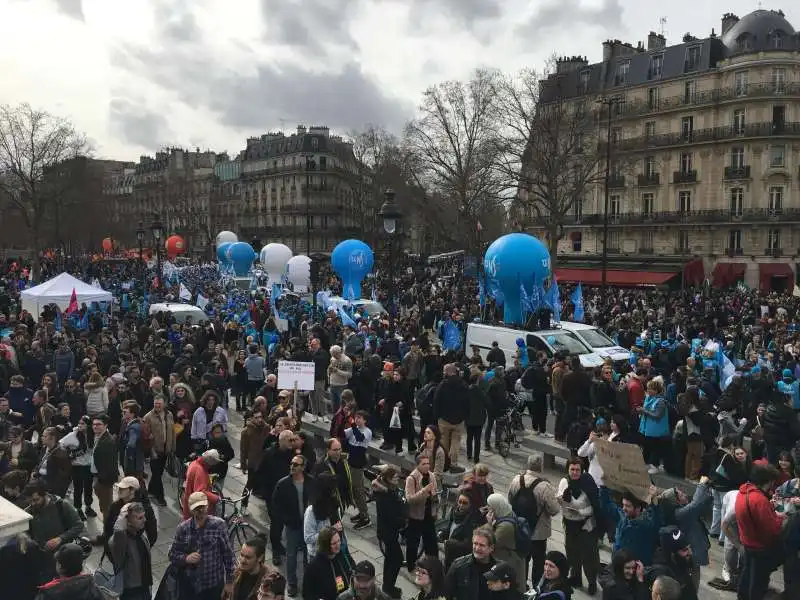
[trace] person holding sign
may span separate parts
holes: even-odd
[[[649,489],[648,501],[644,503],[631,492],[627,491],[623,493],[621,507],[614,503],[610,496],[608,488],[604,487],[600,488],[600,505],[606,518],[616,525],[614,551],[624,548],[640,560],[646,567],[652,564],[654,550],[659,544],[659,532],[662,522],[661,508],[658,504],[658,489],[652,484]]]

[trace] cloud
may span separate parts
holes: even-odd
[[[86,20],[83,12],[82,0],[52,0],[60,12],[70,17],[83,22]]]
[[[425,19],[425,15],[436,9],[450,17],[457,19],[460,23],[471,27],[480,22],[499,18],[502,13],[499,0],[410,0],[410,9],[412,17],[417,21]]]
[[[354,49],[358,46],[349,29],[351,18],[356,16],[360,0],[260,0],[261,11],[266,30],[265,40],[300,49],[304,49],[314,52],[323,52],[326,46],[337,45]]]
[[[162,36],[167,41],[178,43],[195,41],[202,37],[202,32],[194,16],[192,9],[197,7],[196,1],[185,6],[178,2],[166,0],[157,0],[153,2],[154,6],[155,18],[159,24]]]
[[[573,28],[579,25],[588,25],[598,27],[606,31],[614,31],[616,36],[627,29],[623,22],[623,14],[624,10],[619,0],[603,0],[602,5],[589,7],[582,5],[581,0],[559,0],[558,2],[550,4],[539,9],[525,22],[517,26],[516,31],[517,35],[529,40],[549,30]]]
[[[113,98],[109,106],[109,120],[110,130],[128,143],[150,149],[162,146],[170,136],[168,123],[166,117],[147,108],[145,103],[139,100],[135,101],[125,98]]]

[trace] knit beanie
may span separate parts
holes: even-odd
[[[559,577],[565,579],[569,576],[569,564],[565,555],[558,551],[550,551],[545,556],[545,560],[552,562],[559,570]]]

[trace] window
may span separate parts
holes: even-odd
[[[582,232],[578,231],[570,233],[570,237],[572,244],[572,248],[573,252],[582,252]]]
[[[652,178],[655,176],[657,167],[656,164],[656,158],[653,156],[648,156],[645,160],[645,164],[644,168],[645,174],[648,178]]]
[[[696,81],[691,80],[684,83],[684,103],[689,104],[694,104],[696,97]]]
[[[646,216],[652,215],[654,211],[654,193],[648,192],[642,194],[642,214]]]
[[[773,91],[778,94],[781,94],[785,92],[786,74],[786,69],[777,67],[772,69],[772,75],[771,79]]]
[[[576,221],[580,221],[582,217],[583,213],[583,205],[584,203],[582,199],[577,199],[573,206],[574,216],[575,214]]]
[[[651,138],[655,136],[656,132],[656,125],[655,121],[647,121],[644,125],[644,136],[647,138]]]
[[[613,98],[613,111],[615,115],[619,116],[625,114],[626,104],[626,100],[625,96],[617,96]]]
[[[627,83],[630,66],[630,60],[625,60],[620,62],[617,66],[616,76],[615,81],[615,85],[624,85]]]
[[[690,141],[693,131],[693,117],[691,116],[681,118],[681,134],[684,141]]]
[[[621,231],[608,231],[608,251],[618,251],[621,247]]]
[[[327,157],[321,156],[323,157],[319,157],[319,170],[327,170]]]
[[[730,211],[732,216],[738,217],[742,217],[743,207],[743,189],[739,187],[730,189]]]
[[[699,66],[701,54],[701,46],[692,46],[687,49],[686,66],[686,71],[696,70]]]
[[[691,191],[682,191],[678,193],[679,207],[679,211],[682,213],[687,213],[691,212]]]
[[[734,86],[736,95],[741,96],[746,94],[748,83],[747,71],[739,71],[734,74]]]
[[[733,113],[732,126],[735,134],[740,135],[744,134],[745,124],[745,109],[736,109]]]
[[[775,168],[781,168],[785,167],[785,145],[772,145],[770,148],[770,167]]]
[[[769,189],[769,210],[770,214],[779,214],[782,210],[782,203],[784,190],[783,186],[771,186]]]
[[[731,149],[730,161],[730,165],[732,169],[740,169],[744,167],[744,147],[735,147]]]
[[[779,250],[781,247],[781,233],[779,229],[773,229],[768,231],[768,250]]]
[[[609,212],[610,217],[618,217],[621,212],[621,199],[619,195],[613,195],[610,197]]]
[[[692,171],[693,159],[692,153],[682,153],[680,156],[680,171],[684,174],[688,173]]]
[[[742,234],[741,230],[736,230],[732,230],[729,232],[728,249],[733,250],[742,250]]]
[[[622,128],[618,127],[613,127],[611,130],[611,140],[612,144],[617,144],[622,141]]]
[[[580,79],[580,91],[584,92],[588,91],[590,80],[591,75],[591,71],[587,70],[582,70],[579,75]]]
[[[641,248],[651,250],[653,249],[654,234],[652,230],[646,230],[642,232]]]
[[[771,32],[770,39],[770,44],[771,48],[776,49],[782,49],[784,44],[783,45],[783,40],[784,36],[783,31],[779,30]]]
[[[319,141],[317,137],[313,137],[311,141],[311,146],[313,150],[317,150],[318,149]]]
[[[744,33],[736,39],[737,49],[740,51],[748,51],[752,49],[752,37],[748,33]]]
[[[687,230],[680,230],[678,233],[678,250],[682,251],[686,251],[690,250],[689,233]]]
[[[648,88],[648,108],[651,110],[657,110],[659,103],[659,88]]]
[[[651,57],[651,63],[649,73],[650,79],[656,79],[661,77],[663,72],[663,61],[664,57],[663,54],[656,54]]]

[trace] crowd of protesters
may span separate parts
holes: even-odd
[[[530,587],[542,598],[570,598],[575,588],[610,599],[699,599],[700,570],[709,568],[711,543],[724,546],[724,565],[711,585],[746,600],[765,598],[771,574],[782,565],[785,597],[800,597],[796,508],[800,501],[799,478],[800,348],[798,298],[739,289],[683,291],[583,290],[587,318],[633,352],[633,360],[586,371],[574,356],[506,356],[500,349],[442,348],[438,332],[449,319],[463,332],[473,320],[500,323],[496,306],[482,306],[474,283],[457,275],[450,263],[431,269],[409,268],[392,283],[401,292],[391,312],[344,323],[339,313],[294,300],[280,307],[289,327],[281,330],[278,310],[264,291],[234,292],[209,265],[186,265],[175,280],[154,277],[134,261],[74,263],[74,275],[113,291],[119,303],[114,312],[82,306],[89,319],[64,319],[51,307],[35,317],[21,310],[19,294],[30,274],[20,263],[9,264],[0,289],[0,468],[2,495],[33,515],[29,531],[0,548],[0,567],[16,598],[95,598],[94,579],[81,570],[88,542],[102,547],[108,562],[124,569],[122,599],[193,597],[208,598],[302,597],[306,600],[401,597],[396,582],[404,568],[420,589],[420,599],[518,598]],[[554,440],[574,451],[561,481],[548,482],[536,455],[504,494],[494,490],[480,452],[493,452],[491,431],[514,398],[529,410],[534,434],[549,435],[547,413],[555,413]],[[235,557],[219,507],[222,484],[236,454],[227,433],[232,412],[245,420],[238,451],[238,467],[247,474],[247,490],[265,502],[270,518],[270,536],[251,539]],[[594,446],[600,439],[641,445],[651,473],[665,472],[695,483],[651,490],[646,498],[606,489]],[[169,551],[170,568],[162,581],[154,581],[150,551],[158,532],[154,505],[165,506],[164,473],[183,476],[182,518]],[[147,304],[157,298],[178,299],[181,285],[207,300],[207,321],[177,323],[171,314],[148,315]],[[382,574],[368,561],[353,564],[346,531],[375,527],[385,556]],[[277,361],[282,359],[314,363],[315,390],[306,395],[277,387]],[[410,455],[417,467],[406,477],[390,464],[370,484],[365,478],[371,440],[380,438],[383,449]],[[317,457],[301,424],[323,420],[330,428],[323,456]],[[554,517],[564,521],[565,553],[547,548]],[[443,506],[446,473],[462,478],[453,507]],[[101,517],[103,534],[86,542],[84,522]],[[613,549],[611,565],[600,564],[599,547],[607,537]],[[737,366],[734,377],[724,378],[719,352]],[[373,281],[378,300],[386,300],[387,282],[382,275]],[[324,270],[321,276],[336,293],[336,280]],[[373,524],[366,503],[375,500],[377,519]],[[298,576],[298,554],[304,563],[302,582]],[[575,309],[565,301],[564,318]]]

